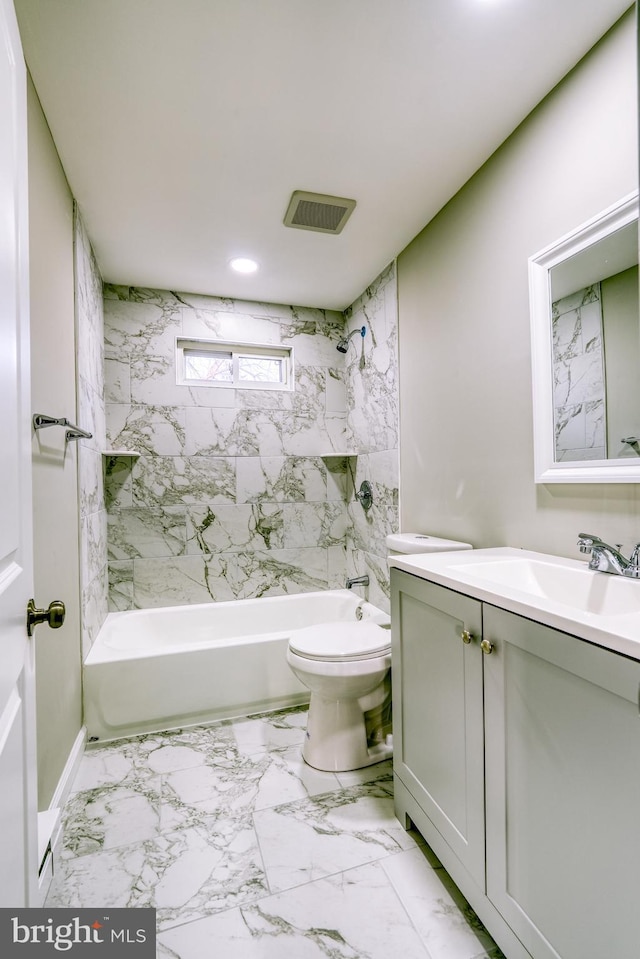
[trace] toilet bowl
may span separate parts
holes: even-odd
[[[289,641],[287,660],[294,673],[311,692],[306,736],[302,752],[304,760],[313,768],[336,772],[361,768],[381,761],[392,755],[392,745],[385,729],[390,729],[390,690],[391,640],[390,631],[369,620],[349,623],[330,623],[317,625],[296,631]]]
[[[317,769],[336,772],[362,768],[389,758],[392,754],[391,711],[391,632],[373,621],[362,620],[350,623],[327,623],[297,630],[290,638],[287,655],[289,665],[298,678],[311,692],[306,736],[302,752],[305,762]],[[386,542],[389,553],[410,553],[471,549],[470,544],[414,533],[388,535]]]

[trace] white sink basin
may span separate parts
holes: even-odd
[[[531,619],[542,624],[631,657],[640,661],[640,581],[616,575],[588,569],[588,561],[567,558],[509,547],[497,547],[483,549],[432,554],[390,556],[389,565],[437,584]]]
[[[586,564],[569,565],[572,561],[538,559],[527,556],[515,556],[508,559],[451,565],[450,570],[463,574],[465,578],[473,578],[511,590],[515,590],[552,601],[582,612],[606,617],[640,613],[640,580],[589,570]]]

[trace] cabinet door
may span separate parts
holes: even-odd
[[[478,644],[481,631],[481,603],[397,570],[392,571],[392,666],[394,745],[394,770],[435,827],[480,887],[484,890],[484,826],[482,657]],[[465,643],[463,637],[465,630],[474,635],[471,642]]]
[[[487,818],[487,894],[529,951],[537,957],[571,959],[637,959],[640,954],[640,769],[639,663],[506,612],[484,606],[484,636],[494,644],[493,652],[485,657],[485,722]]]

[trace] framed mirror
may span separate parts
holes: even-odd
[[[640,315],[638,293],[638,192],[633,193],[529,259],[530,316],[531,320],[535,483],[585,483],[640,482]]]

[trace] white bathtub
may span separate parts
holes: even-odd
[[[227,602],[109,613],[84,663],[85,721],[90,739],[106,740],[151,731],[162,730],[291,706],[308,701],[309,694],[293,674],[285,659],[290,633],[304,626],[365,618],[388,623],[389,617],[348,590],[330,591]]]

